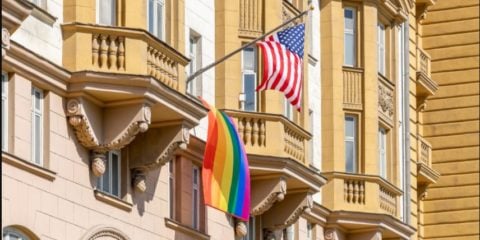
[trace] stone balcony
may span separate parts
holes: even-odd
[[[308,147],[311,134],[302,128],[281,115],[264,113],[227,110],[225,112],[234,119],[237,125],[240,136],[243,140],[246,148],[247,153],[260,155],[275,156],[293,159],[305,165],[310,164],[306,160]]]
[[[432,148],[429,142],[420,136],[418,139],[417,154],[417,182],[419,190],[418,190],[420,194],[425,193],[427,187],[431,184],[436,183],[439,177],[439,173],[432,168]]]
[[[417,60],[416,67],[417,71],[416,76],[416,95],[419,100],[419,105],[423,104],[428,96],[434,95],[438,89],[438,85],[435,81],[431,79],[431,60],[430,55],[421,48],[417,48]]]
[[[159,40],[145,30],[121,27],[115,27],[78,23],[70,23],[62,25],[64,44],[64,52],[68,53],[69,57],[64,57],[64,66],[69,70],[73,72],[84,71],[89,71],[119,74],[128,74],[146,76],[150,76],[169,87],[181,92],[185,92],[185,85],[184,68],[189,60],[180,53],[165,43]]]
[[[333,210],[353,211],[369,213],[381,213],[388,214],[394,217],[399,217],[399,204],[400,198],[403,193],[399,188],[379,176],[369,175],[334,172],[327,173],[323,173],[329,181],[330,186],[324,187],[328,192],[332,191],[333,195],[329,198],[323,200],[327,206],[331,205]]]

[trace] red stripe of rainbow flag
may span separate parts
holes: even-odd
[[[208,116],[208,131],[202,170],[202,179],[205,204],[230,214],[248,222],[250,210],[250,176],[247,158],[243,143],[238,134],[237,129],[233,121],[229,116],[210,105],[202,99],[203,104],[209,109]]]

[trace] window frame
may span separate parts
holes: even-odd
[[[345,172],[350,173],[359,173],[360,168],[359,167],[359,158],[358,149],[359,123],[359,117],[356,115],[350,114],[346,114],[344,118],[344,126],[345,126],[344,130],[345,158]],[[349,142],[353,142],[353,158],[352,163],[353,167],[353,171],[348,171],[348,161],[346,153],[347,151],[347,141]],[[352,118],[353,120],[354,127],[353,136],[347,136],[346,126],[347,124],[347,118]]]
[[[379,126],[378,133],[378,150],[379,170],[379,176],[385,179],[388,179],[388,129],[382,126]],[[382,142],[383,144],[383,150],[382,147]]]
[[[104,175],[98,178],[97,185],[97,189],[104,193],[105,193],[118,198],[121,198],[122,193],[121,192],[121,162],[122,164],[121,157],[121,151],[117,150],[112,150],[107,152],[107,157],[106,162],[107,160],[106,169]],[[117,173],[118,179],[117,184],[118,192],[118,196],[113,193],[113,174],[112,159],[112,155],[115,155],[113,154],[117,155],[118,167],[117,171],[119,172]],[[108,170],[109,186],[109,190],[105,192],[103,185],[103,179]]]
[[[165,22],[166,5],[165,0],[147,0],[147,15],[147,31],[159,39],[163,41],[165,40],[166,27]],[[152,2],[154,7],[153,10],[153,28],[152,26],[153,31],[150,31],[150,2]],[[161,5],[161,11],[162,9],[161,18],[159,18],[158,13],[158,9],[157,5]],[[161,20],[161,33],[158,33],[158,29],[159,19]]]
[[[357,27],[358,19],[357,8],[352,6],[345,6],[343,7],[344,13],[344,18],[343,16],[344,24],[344,35],[343,33],[344,41],[344,60],[343,64],[344,66],[353,67],[357,67],[358,65],[358,43],[357,34],[358,30]],[[353,63],[351,64],[347,64],[347,55],[346,46],[347,48],[346,39],[346,35],[351,33],[353,41],[352,52],[352,59]],[[353,20],[353,29],[348,29],[347,31],[345,12],[346,10],[350,10],[352,12]]]
[[[314,224],[310,223],[312,222],[307,222],[306,227],[307,231],[306,229],[306,240],[312,240],[313,236],[313,232]]]
[[[386,60],[387,52],[386,40],[387,38],[387,26],[379,20],[378,19],[377,26],[377,70],[380,75],[385,76],[387,75],[387,58]]]
[[[9,125],[8,127],[9,121],[8,122],[9,115],[9,110],[8,112],[9,106],[9,93],[8,89],[9,83],[9,79],[8,72],[4,71],[2,71],[2,151],[8,151],[8,143],[9,138],[8,140]]]
[[[103,0],[96,0],[96,23],[101,25],[112,26],[117,26],[118,24],[118,16],[117,11],[118,1],[116,0],[111,0],[113,5],[112,8],[112,15],[111,24],[102,23],[100,19],[100,10],[101,12],[100,5],[100,1],[105,1]]]
[[[196,33],[191,30],[189,40],[188,50],[190,61],[188,68],[188,76],[190,76],[200,69],[202,68],[202,46],[201,35]],[[192,95],[198,96],[202,96],[201,79],[203,78],[199,75],[190,81],[187,85],[187,92]]]
[[[256,234],[255,228],[256,224],[256,219],[254,216],[250,216],[249,219],[250,220],[246,223],[247,229],[247,234],[240,239],[242,240],[255,240]]]
[[[44,158],[43,153],[44,155],[44,128],[43,124],[44,120],[44,91],[37,87],[32,85],[31,95],[32,93],[31,111],[31,162],[39,166],[43,166]],[[39,134],[38,138],[40,142],[38,144],[36,141],[36,125],[35,120],[38,115],[39,119]],[[36,109],[35,103],[37,102],[36,93],[40,94],[39,95],[39,109]],[[38,161],[37,163],[36,153],[37,147],[39,151]]]
[[[243,111],[257,112],[258,110],[258,94],[256,90],[255,92],[255,88],[253,89],[254,95],[253,93],[254,98],[253,101],[254,105],[253,110],[249,110],[246,108],[247,96],[245,86],[245,76],[248,75],[253,75],[254,77],[254,86],[258,86],[258,59],[257,61],[258,56],[257,49],[254,47],[248,47],[243,50],[242,49],[241,58],[241,75],[242,73],[241,86],[242,94],[245,96],[244,101],[242,108]],[[244,65],[245,55],[245,50],[248,49],[252,49],[253,51],[253,70],[249,69],[246,69]]]
[[[200,224],[201,226],[200,219],[200,179],[200,171],[198,166],[194,165],[193,164],[192,171],[192,228],[197,229],[195,230],[200,230]],[[195,195],[197,196],[195,202]],[[195,176],[197,181],[195,182]],[[195,175],[196,170],[197,174]]]
[[[175,163],[175,159],[172,159],[169,163],[169,193],[170,209],[169,216],[171,219],[175,219],[176,216],[175,211],[176,204],[175,203],[175,187],[176,183],[175,178],[175,169],[176,165]]]
[[[45,10],[47,10],[47,0],[29,0],[30,2],[36,6]]]

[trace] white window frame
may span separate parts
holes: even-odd
[[[294,114],[293,107],[289,101],[285,98],[284,99],[284,113],[285,117],[286,117],[291,121],[293,122],[294,120]]]
[[[256,223],[255,222],[255,217],[250,215],[248,223],[246,223],[247,225],[247,233],[243,238],[242,236],[242,240],[255,240],[256,233],[255,231],[255,227]]]
[[[353,119],[354,128],[353,135],[354,136],[347,136],[347,132],[345,127],[345,150],[346,152],[346,148],[347,142],[352,142],[353,144],[353,157],[352,161],[353,171],[352,173],[357,173],[358,171],[357,149],[358,139],[357,141],[358,122],[357,117],[353,115],[346,115],[345,118],[345,126],[347,122],[347,118],[349,118]],[[349,172],[347,168],[347,162],[348,160],[346,154],[345,157],[345,172]]]
[[[11,239],[10,236],[12,236],[16,238],[16,239],[25,240],[30,240],[30,238],[28,237],[20,231],[15,228],[11,227],[7,227],[2,230],[2,239],[4,240],[13,240],[13,238]]]
[[[379,127],[378,134],[378,147],[379,167],[379,176],[385,178],[383,179],[387,179],[388,176],[387,171],[387,155],[388,151],[387,146],[388,139],[387,141],[388,134],[387,129],[383,128],[384,127]]]
[[[169,164],[169,191],[170,211],[169,216],[171,219],[175,219],[175,205],[176,207],[175,200],[175,159],[172,159]]]
[[[250,111],[254,112],[258,111],[258,107],[257,98],[258,98],[257,93],[254,88],[254,109],[252,110],[247,110],[246,107],[246,101],[247,95],[245,91],[245,76],[248,75],[253,75],[254,77],[255,86],[259,85],[258,84],[257,71],[258,67],[257,62],[257,52],[256,48],[252,47],[246,47],[242,52],[241,64],[242,74],[242,94],[244,95],[244,99],[245,101],[243,105],[242,103],[242,110],[246,111]],[[252,49],[253,51],[253,58],[254,63],[253,64],[254,68],[253,70],[245,68],[244,63],[245,56],[244,51],[247,49]]]
[[[97,186],[99,190],[110,195],[120,198],[121,194],[121,152],[117,150],[112,150],[107,153],[107,166],[104,174],[108,174],[109,182],[109,189],[108,191],[104,191],[103,186],[103,174],[102,176],[98,178]],[[117,171],[118,181],[117,180],[118,195],[113,194],[113,172],[112,157],[113,155],[117,155],[118,163],[118,167]]]
[[[189,40],[189,46],[188,53],[189,51],[190,62],[188,68],[188,74],[189,76],[193,74],[202,67],[201,65],[202,63],[201,59],[202,55],[202,49],[201,36],[197,34],[191,32]],[[202,96],[201,89],[201,76],[197,76],[197,77],[193,79],[188,83],[187,88],[187,92],[193,95],[198,96]]]
[[[165,7],[166,7],[165,0],[147,0],[147,30],[148,31],[153,35],[157,37],[158,39],[163,40],[165,39],[165,12],[166,14]],[[159,23],[158,18],[159,20],[158,13],[158,9],[157,5],[161,5],[162,12],[161,15],[161,23],[160,21],[161,27],[161,33],[158,33],[158,25]],[[153,26],[151,26],[150,26],[150,2],[153,2],[154,7],[153,12]],[[154,32],[150,31],[150,29],[152,27],[153,31]]]
[[[307,222],[307,224],[306,229],[307,227],[306,234],[306,240],[312,240],[313,234],[313,226],[314,226],[311,222]]]
[[[378,72],[384,76],[385,76],[386,70],[386,48],[385,44],[386,32],[386,28],[384,24],[378,21],[377,26],[377,60]]]
[[[355,67],[357,63],[357,45],[356,32],[357,20],[356,9],[352,7],[345,7],[344,10],[344,15],[346,10],[347,11],[351,11],[352,12],[353,24],[353,29],[347,29],[345,15],[344,17],[344,65],[347,66],[351,67]],[[352,36],[353,42],[352,53],[353,59],[353,63],[351,64],[347,64],[347,52],[346,47],[347,45],[345,41],[346,37],[347,34]]]
[[[112,23],[111,24],[103,23],[100,22],[100,1],[106,1],[104,0],[96,0],[96,23],[99,24],[110,26],[116,26],[117,24],[117,4],[118,4],[117,0],[111,0],[113,4],[112,9],[112,15],[113,19],[111,19]]]
[[[2,123],[2,151],[8,151],[8,134],[9,130],[8,125],[9,121],[8,120],[8,108],[9,110],[8,103],[8,73],[3,71],[2,72]]]
[[[44,95],[44,91],[32,85],[32,90],[31,95],[32,93],[31,118],[31,126],[32,130],[31,139],[31,162],[41,166],[43,165],[43,120],[44,122],[43,116],[44,103],[43,101]],[[36,128],[35,119],[38,115],[39,119],[39,142],[36,142]],[[39,101],[39,109],[37,109],[35,105],[36,101]],[[39,152],[38,161],[37,160],[36,151],[38,147]],[[39,99],[36,98],[36,92],[39,96]]]
[[[192,228],[199,230],[200,228],[200,186],[200,172],[199,167],[194,165],[192,169]],[[195,195],[197,196],[195,202]],[[195,178],[196,175],[196,180]]]
[[[285,228],[284,227],[283,234],[283,239],[288,240],[295,240],[296,228],[294,223],[289,226]]]
[[[45,10],[47,9],[47,0],[30,0],[30,2],[31,2],[35,5]]]

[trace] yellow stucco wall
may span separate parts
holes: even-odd
[[[479,235],[479,109],[479,0],[438,0],[436,4],[429,10],[423,26],[422,44],[424,49],[429,53],[432,59],[432,79],[439,84],[439,89],[436,94],[428,99],[427,106],[423,116],[423,136],[432,144],[433,152],[433,168],[442,174],[439,181],[430,187],[424,203],[424,211],[423,222],[425,239],[478,239]]]

